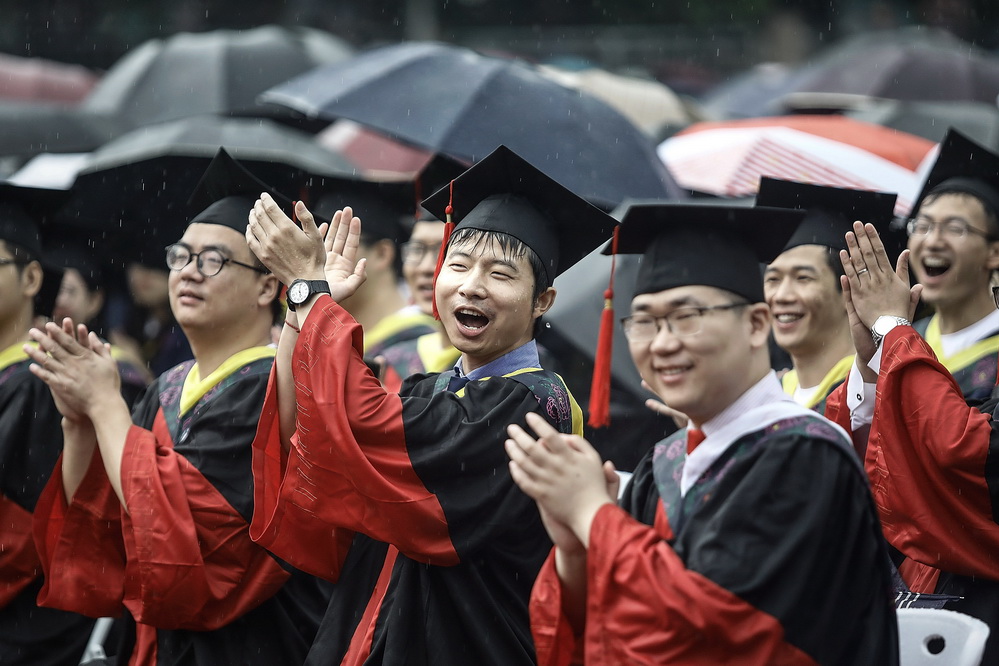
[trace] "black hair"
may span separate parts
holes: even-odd
[[[936,200],[943,195],[958,195],[971,198],[980,203],[984,212],[988,236],[986,240],[991,241],[999,240],[999,212],[987,201],[957,186],[944,186],[933,190],[933,191],[923,198],[919,205],[921,207]]]
[[[833,275],[837,292],[842,292],[842,287],[840,277],[846,274],[839,256],[839,250],[831,247],[825,247],[825,254],[826,261]]]
[[[283,324],[285,317],[285,307],[281,301],[281,291],[280,286],[270,304],[272,319],[272,325],[276,325]],[[266,275],[271,275],[270,271],[256,255],[251,250],[250,254],[252,258],[252,265],[267,272]]]

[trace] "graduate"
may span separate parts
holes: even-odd
[[[63,445],[60,417],[48,388],[29,371],[30,360],[22,348],[36,317],[47,318],[52,310],[63,272],[43,264],[40,225],[54,212],[65,198],[60,192],[0,183],[0,663],[7,665],[29,665],[44,664],[76,666],[82,655],[94,620],[71,613],[38,607],[35,600],[42,585],[42,571],[32,537],[32,515],[41,492],[49,478]]]
[[[991,629],[982,664],[999,662],[999,509],[999,434],[995,424],[999,414],[999,397],[995,391],[984,403],[967,398],[966,388],[936,354],[931,344],[909,322],[922,286],[909,287],[907,265],[901,260],[893,272],[875,228],[856,224],[848,239],[848,252],[841,253],[845,271],[844,285],[850,301],[858,366],[863,369],[865,405],[873,405],[865,463],[887,540],[893,548],[902,578],[913,592],[955,596],[945,607],[983,619]],[[980,179],[972,185],[956,183],[976,190],[975,198],[987,205],[994,224],[999,204],[999,190]],[[843,409],[844,420],[856,421],[865,415]],[[984,233],[984,219],[978,218],[971,222]]]
[[[771,325],[758,263],[773,261],[800,221],[801,212],[783,209],[637,204],[626,210],[619,233],[618,253],[644,253],[630,313],[622,322],[639,373],[663,401],[689,415],[689,427],[656,444],[638,466],[617,507],[615,476],[585,439],[560,434],[530,414],[526,426],[511,424],[506,445],[515,482],[536,500],[556,548],[539,575],[531,599],[532,627],[540,664],[897,664],[898,644],[887,555],[865,475],[844,431],[784,393],[770,365],[767,341]]]
[[[794,367],[782,376],[782,387],[795,401],[823,414],[827,396],[846,379],[854,360],[854,349],[839,279],[842,272],[838,252],[846,248],[845,235],[857,219],[874,224],[887,236],[897,198],[895,194],[814,185],[763,177],[755,205],[805,210],[805,217],[780,254],[768,265],[764,274],[764,294],[773,319],[772,329],[775,342],[790,355]]]
[[[528,621],[529,588],[551,545],[533,501],[516,488],[506,469],[503,426],[534,412],[560,433],[581,433],[583,415],[558,375],[539,367],[533,328],[554,300],[553,278],[610,236],[614,221],[502,146],[423,204],[437,216],[454,220],[454,230],[445,238],[435,281],[435,308],[450,339],[463,355],[451,370],[408,377],[397,394],[387,392],[362,361],[363,331],[340,305],[364,279],[364,261],[357,261],[361,222],[348,207],[336,215],[326,239],[326,255],[306,207],[296,208],[304,229],[299,230],[264,197],[256,205],[246,237],[252,249],[283,281],[293,281],[288,293],[297,317],[286,324],[254,448],[255,508],[252,535],[258,542],[296,566],[336,582],[332,600],[307,664],[533,665],[535,658]]]
[[[171,309],[191,343],[195,357],[160,376],[130,412],[117,390],[118,374],[108,346],[82,326],[75,328],[69,320],[30,332],[39,348],[25,350],[33,358],[32,372],[49,384],[63,415],[65,445],[61,459],[37,506],[34,531],[47,581],[39,596],[39,604],[95,616],[119,616],[125,610],[135,623],[116,653],[121,664],[301,664],[328,598],[326,584],[287,567],[248,537],[253,506],[250,450],[276,349],[268,345],[279,284],[247,249],[243,234],[252,200],[243,193],[263,187],[223,152],[212,162],[192,200],[192,207],[204,209],[192,219],[182,237],[166,249]]]

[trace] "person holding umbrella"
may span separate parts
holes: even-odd
[[[0,526],[0,663],[15,665],[47,664],[73,666],[79,663],[94,621],[74,613],[39,607],[35,601],[43,582],[39,558],[32,536],[32,521],[42,489],[50,477],[63,444],[57,408],[45,385],[29,371],[30,359],[22,349],[37,316],[46,319],[52,311],[62,272],[43,265],[39,224],[61,204],[64,198],[57,192],[2,183],[0,187]]]
[[[898,642],[888,558],[867,480],[845,432],[815,412],[797,404],[783,392],[769,361],[770,310],[765,303],[758,262],[770,263],[795,231],[803,213],[790,209],[634,204],[623,217],[616,252],[643,253],[630,315],[622,320],[634,363],[662,400],[689,416],[689,426],[655,445],[638,466],[618,506],[611,471],[585,439],[558,433],[542,420],[528,414],[527,427],[511,423],[506,444],[514,481],[537,502],[555,548],[533,587],[530,616],[540,664],[565,664],[582,654],[584,663],[898,664]]]
[[[296,315],[285,327],[255,446],[253,538],[293,565],[336,582],[332,600],[308,663],[465,665],[470,663],[535,664],[527,608],[531,584],[551,545],[534,503],[517,489],[505,468],[503,425],[535,412],[560,433],[581,433],[583,415],[558,375],[540,368],[533,328],[554,300],[553,278],[610,236],[615,221],[501,145],[423,204],[438,217],[458,220],[440,252],[434,290],[435,306],[449,339],[463,354],[452,370],[407,378],[398,393],[387,393],[362,360],[363,331],[338,303],[347,299],[364,279],[364,263],[357,261],[361,224],[349,208],[337,213],[323,245],[304,205],[297,208],[301,231],[265,197],[256,203],[246,237],[251,247],[282,281],[292,281],[288,294]]]
[[[823,414],[827,396],[846,380],[854,360],[854,350],[846,310],[843,303],[839,277],[842,273],[837,251],[845,248],[845,234],[856,218],[873,223],[885,232],[892,220],[896,197],[892,194],[821,186],[763,177],[755,205],[767,207],[795,208],[805,210],[805,217],[782,251],[767,267],[764,274],[764,293],[773,317],[772,329],[775,342],[790,355],[794,367],[782,376],[783,389],[799,403]]]
[[[117,390],[118,374],[110,350],[96,335],[67,319],[30,332],[38,347],[24,349],[34,362],[30,370],[49,385],[63,415],[64,452],[37,505],[34,530],[46,583],[39,593],[39,604],[95,616],[126,616],[125,640],[116,653],[121,664],[301,664],[329,598],[325,583],[289,568],[249,539],[249,522],[253,509],[250,449],[275,351],[269,344],[279,283],[255,258],[245,244],[246,213],[253,201],[246,194],[266,187],[223,153],[208,168],[192,199],[192,207],[201,209],[178,241],[166,248],[171,308],[191,343],[195,357],[160,376],[130,412]]]

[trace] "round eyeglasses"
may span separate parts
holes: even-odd
[[[182,244],[172,244],[166,247],[166,264],[169,269],[175,271],[180,271],[196,258],[196,267],[201,274],[207,277],[212,277],[218,275],[226,264],[231,263],[264,274],[270,273],[265,269],[238,261],[227,257],[218,250],[214,249],[207,249],[195,254],[186,246]]]
[[[622,318],[621,322],[625,335],[630,342],[648,342],[654,339],[661,330],[664,322],[668,331],[675,336],[682,337],[695,335],[701,332],[704,315],[709,312],[729,310],[749,305],[749,303],[730,303],[713,306],[690,306],[677,308],[662,316],[655,316],[645,313],[638,313]]]
[[[964,220],[953,219],[936,222],[923,217],[911,218],[907,223],[906,229],[909,236],[928,236],[935,228],[939,228],[942,235],[955,239],[963,239],[970,234],[979,236],[987,239],[991,238],[991,234],[977,229]]]
[[[441,244],[431,245],[416,241],[410,241],[400,245],[402,261],[405,263],[416,264],[421,262],[429,252],[434,259],[439,255]]]

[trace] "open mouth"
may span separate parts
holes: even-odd
[[[484,328],[490,321],[488,317],[477,311],[469,309],[463,308],[455,311],[455,318],[458,324],[463,328],[470,331],[478,331]]]
[[[775,315],[775,319],[778,323],[783,324],[788,324],[796,322],[802,319],[804,315],[800,314],[788,313],[783,313],[781,314]]]
[[[937,257],[927,257],[922,260],[922,266],[928,277],[937,277],[944,274],[951,266],[951,261]]]

